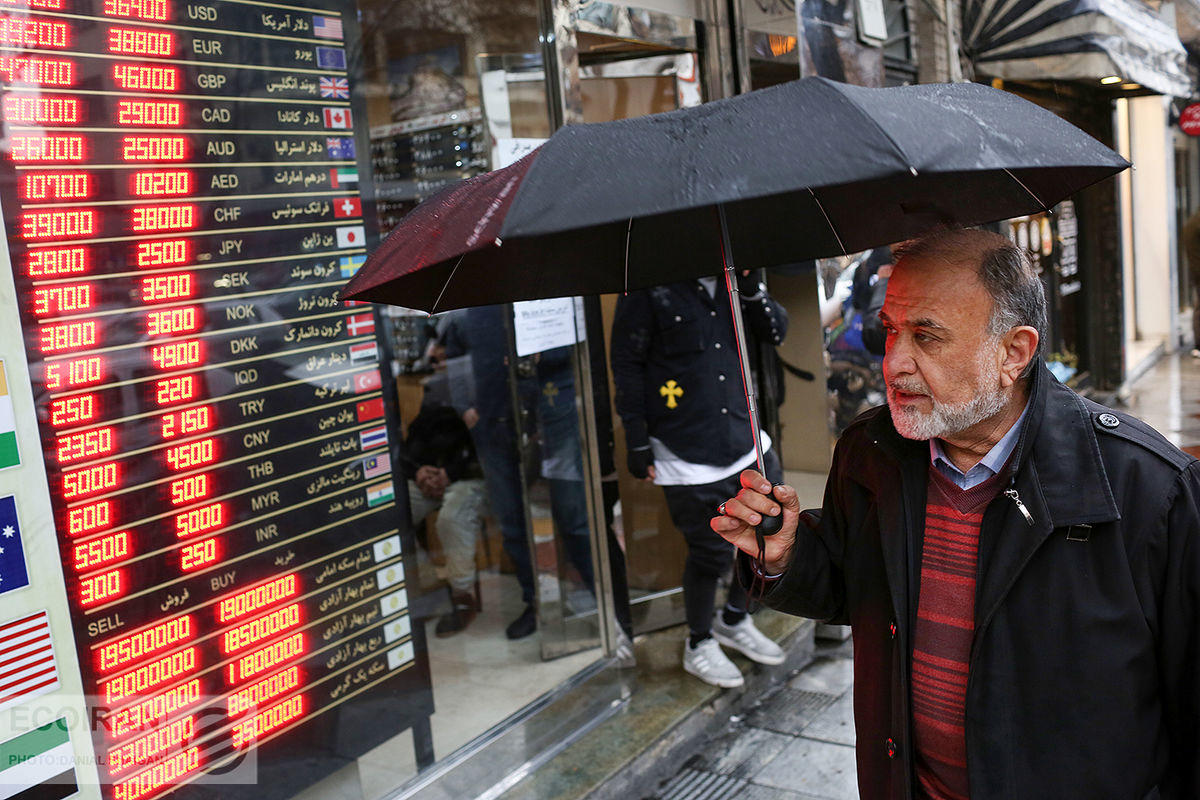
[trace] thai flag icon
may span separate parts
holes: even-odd
[[[376,447],[387,444],[388,438],[386,426],[381,425],[374,428],[368,429],[360,432],[360,446],[363,451]]]

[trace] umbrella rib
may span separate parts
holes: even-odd
[[[1023,182],[1012,173],[1008,168],[1004,168],[1004,172],[1010,177],[1036,201],[1043,211],[1048,211],[1049,209],[1047,205]]]
[[[428,312],[431,317],[436,312],[436,309],[449,285],[453,279],[466,254],[464,252],[459,258],[442,288],[430,311]]]
[[[819,199],[811,187],[809,187],[808,191],[820,209],[843,254],[847,253],[845,246],[830,218]]]
[[[628,295],[629,254],[630,247],[631,231],[634,217],[630,217],[628,222],[625,246],[624,273],[624,293]]]

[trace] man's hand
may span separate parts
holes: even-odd
[[[651,482],[656,478],[653,453],[650,446],[647,445],[643,447],[628,449],[627,454],[627,466],[631,475],[636,478]]]
[[[725,501],[725,515],[712,518],[709,524],[714,531],[752,557],[758,558],[758,544],[754,529],[764,515],[783,514],[783,524],[779,533],[765,538],[765,553],[762,567],[769,575],[783,572],[789,562],[801,511],[796,491],[788,485],[783,484],[774,487],[758,472],[749,469],[742,472],[740,478],[742,487],[737,496]]]
[[[425,496],[435,500],[441,499],[449,482],[448,474],[442,468],[426,465],[418,469],[414,479],[418,488]]]

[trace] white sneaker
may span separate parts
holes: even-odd
[[[636,667],[636,660],[633,642],[620,626],[617,626],[616,631],[615,646],[613,654],[614,659],[618,668],[625,669],[630,669]]]
[[[716,640],[710,637],[699,643],[696,647],[692,648],[689,641],[685,640],[683,663],[684,670],[690,674],[711,685],[723,688],[736,688],[744,685],[744,679],[738,667],[724,654]]]
[[[720,644],[733,648],[755,662],[767,665],[779,665],[785,660],[785,654],[777,644],[757,629],[750,615],[746,615],[741,622],[731,626],[723,622],[722,613],[718,612],[714,619],[711,631],[712,635]]]

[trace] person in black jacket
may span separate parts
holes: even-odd
[[[405,442],[404,469],[407,480],[412,524],[417,525],[434,510],[438,510],[436,530],[446,556],[447,581],[450,585],[452,610],[438,621],[434,631],[438,637],[450,636],[466,628],[479,610],[472,591],[476,575],[475,553],[477,540],[487,505],[487,493],[469,430],[455,409],[445,405],[425,404],[409,425]]]
[[[1001,236],[980,231],[948,231],[925,238],[899,255],[881,315],[888,335],[884,368],[889,404],[864,413],[838,441],[820,515],[800,511],[795,491],[748,470],[711,527],[743,550],[738,571],[774,608],[853,626],[857,752],[859,794],[868,800],[927,798],[1098,800],[1186,800],[1200,795],[1200,464],[1137,419],[1086,400],[1054,380],[1039,356],[1047,309],[1042,287],[1024,252]],[[767,540],[762,564],[751,527],[765,514],[783,514],[782,531]]]
[[[745,594],[735,581],[724,608],[714,621],[716,583],[732,562],[733,550],[708,528],[708,519],[716,505],[737,488],[738,473],[756,458],[734,336],[730,302],[724,287],[711,277],[634,292],[619,298],[613,322],[611,356],[618,414],[624,422],[628,468],[635,477],[662,485],[673,523],[685,537],[688,549],[682,582],[689,636],[684,648],[684,670],[715,686],[735,687],[743,684],[741,673],[718,646],[727,645],[762,663],[780,663],[784,656],[776,644],[759,632],[748,614]],[[743,314],[749,333],[776,346],[787,331],[787,312],[767,294],[764,285],[744,274],[740,294]],[[769,472],[778,480],[782,473],[765,431],[760,434]]]

